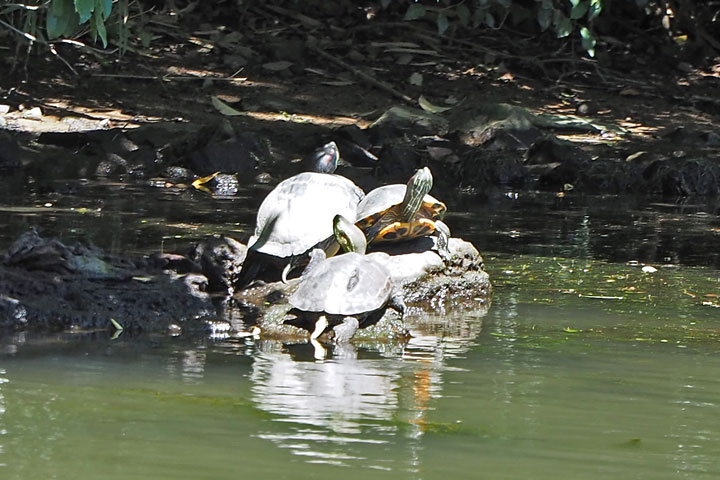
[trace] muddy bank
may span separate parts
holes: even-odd
[[[339,145],[342,161],[337,172],[351,179],[366,191],[386,183],[404,183],[417,168],[428,165],[435,176],[437,195],[451,197],[459,192],[478,193],[496,190],[545,190],[554,192],[660,194],[670,196],[713,195],[720,192],[720,137],[713,127],[701,124],[661,131],[651,139],[635,135],[617,123],[599,116],[540,114],[516,105],[467,101],[440,114],[399,105],[377,112],[370,120],[337,127],[276,121],[271,130],[265,123],[247,115],[225,117],[218,111],[213,122],[201,124],[177,122],[148,125],[133,129],[119,128],[79,131],[30,133],[8,129],[0,134],[0,168],[42,182],[57,178],[106,178],[146,182],[160,187],[184,182],[213,195],[237,195],[240,188],[275,183],[306,168],[305,160],[318,147],[331,139]]]
[[[50,331],[98,329],[112,331],[121,327],[129,331],[154,330],[168,330],[173,324],[193,331],[206,328],[198,319],[214,315],[215,309],[209,296],[206,292],[207,280],[203,275],[189,273],[183,275],[159,269],[146,259],[134,260],[108,256],[98,249],[81,245],[66,246],[56,239],[43,238],[33,230],[22,235],[5,253],[0,264],[0,326],[8,330]]]

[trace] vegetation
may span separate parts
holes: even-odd
[[[360,10],[369,18],[409,22],[432,22],[436,27],[438,35],[462,38],[472,31],[513,32],[520,35],[554,35],[561,44],[570,44],[591,57],[600,49],[607,48],[607,42],[598,41],[604,36],[616,36],[624,31],[642,31],[679,44],[690,43],[720,51],[719,32],[720,2],[683,0],[380,0],[379,4],[334,1],[332,9],[335,16],[344,16],[351,20]],[[147,12],[171,10],[196,24],[213,14],[212,9],[234,9],[241,15],[252,15],[252,1],[230,5],[222,1],[208,5],[170,0],[145,1],[113,0],[28,0],[23,3],[0,2],[0,30],[12,35],[16,47],[38,45],[51,48],[56,41],[91,41],[106,46],[114,44],[120,53],[124,53],[132,41],[147,46],[150,36],[145,30],[142,19]],[[320,6],[318,1],[272,0],[268,4],[312,16]]]

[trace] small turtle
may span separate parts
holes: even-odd
[[[388,306],[403,314],[405,307],[403,300],[394,291],[390,273],[381,260],[385,254],[379,253],[365,255],[366,242],[364,234],[351,221],[340,215],[336,215],[332,223],[335,239],[346,253],[328,259],[322,249],[314,249],[311,253],[311,260],[302,275],[297,289],[289,298],[290,304],[299,311],[310,313],[316,317],[315,326],[311,335],[312,340],[317,339],[329,326],[333,327],[336,342],[344,342],[349,340],[361,326],[370,325],[380,319]]]
[[[358,207],[356,225],[365,232],[368,244],[386,242],[407,240],[423,236],[438,235],[438,251],[445,260],[449,257],[448,249],[449,227],[442,221],[447,209],[445,204],[428,194],[433,184],[432,173],[425,167],[415,172],[406,185],[394,184],[376,188],[367,194]]]
[[[333,169],[327,166],[328,161],[335,166],[339,157],[326,150],[324,155],[318,155],[319,169],[327,173],[313,172],[304,172],[291,177],[279,183],[264,199],[258,211],[254,233],[248,241],[248,255],[239,276],[238,287],[245,287],[254,280],[267,261],[277,263],[283,270],[283,281],[289,271],[295,264],[296,259],[332,235],[332,220],[338,214],[351,218],[355,218],[358,205],[364,196],[364,192],[347,178],[329,173]]]
[[[340,156],[337,144],[333,140],[313,152],[306,161],[308,171],[313,171],[323,173],[334,173],[340,161]]]

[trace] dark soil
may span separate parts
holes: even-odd
[[[269,157],[245,171],[241,182],[272,181],[260,174],[270,172],[276,180],[282,176],[279,164],[305,155],[332,137],[346,140],[343,156],[359,144],[380,158],[380,173],[401,178],[417,164],[431,164],[442,185],[469,192],[491,188],[538,188],[558,191],[658,193],[670,195],[713,194],[720,192],[720,95],[720,56],[711,50],[698,51],[677,46],[661,35],[644,36],[642,31],[616,38],[609,34],[600,38],[598,59],[590,60],[569,41],[559,45],[551,39],[497,31],[454,32],[454,36],[439,37],[431,24],[389,21],[381,17],[368,20],[358,12],[326,8],[305,17],[260,6],[238,11],[224,4],[216,9],[176,17],[160,11],[148,15],[145,31],[153,35],[149,49],[135,43],[122,57],[112,47],[102,53],[66,44],[57,44],[58,57],[43,51],[24,65],[6,54],[3,69],[15,73],[0,77],[0,102],[10,109],[0,120],[14,135],[6,144],[0,162],[7,167],[19,163],[10,150],[22,146],[21,161],[28,164],[28,137],[14,132],[60,132],[115,128],[126,129],[157,122],[172,122],[206,140],[208,124],[217,133],[227,121],[234,134],[249,132],[268,141]],[[452,117],[460,109],[472,113],[475,106],[501,103],[525,107],[536,113],[571,114],[627,129],[623,136],[549,129],[553,137],[571,141],[569,150],[546,142],[548,132],[512,146],[495,132],[482,132],[493,140],[467,145],[456,131],[394,131],[363,135],[363,131],[393,104],[416,108],[420,95],[436,105],[453,108],[440,116]],[[226,117],[210,103],[213,95],[241,113]],[[231,147],[230,153],[253,151],[256,136]],[[124,161],[111,158],[98,169],[109,175]],[[223,142],[203,151],[204,158],[222,157]],[[203,176],[219,166],[195,167],[194,174]],[[0,38],[12,52],[10,35]]]

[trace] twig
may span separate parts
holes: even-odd
[[[194,80],[200,80],[204,81],[208,79],[214,81],[218,80],[221,81],[246,81],[248,77],[208,77],[186,76],[169,76],[171,75],[164,76],[144,75],[122,74],[91,74],[92,77],[143,80],[154,80],[152,81],[161,80],[173,81]],[[238,73],[237,71],[234,75]]]
[[[20,30],[10,24],[0,20],[0,25],[4,26],[17,34],[22,36],[31,42],[46,43],[41,39],[35,36]]]
[[[415,105],[415,100],[392,87],[388,84],[374,78],[368,74],[358,69],[318,47],[314,46],[307,47],[317,55],[334,63],[340,66],[366,82],[410,104]],[[300,21],[304,21],[283,8],[266,5],[265,8],[269,9],[274,12],[294,19]],[[300,29],[293,25],[287,26],[298,33],[303,33]],[[260,9],[262,15],[267,16],[267,14]]]
[[[78,72],[71,66],[69,62],[64,59],[57,51],[54,46],[55,45],[48,45],[50,52],[58,58],[61,62],[65,64],[67,68],[71,70],[71,71],[75,76],[79,76]]]
[[[376,79],[364,72],[350,65],[336,57],[319,48],[311,45],[310,50],[322,57],[335,63],[374,86],[395,96],[410,104],[415,105],[415,100],[384,82]]]

